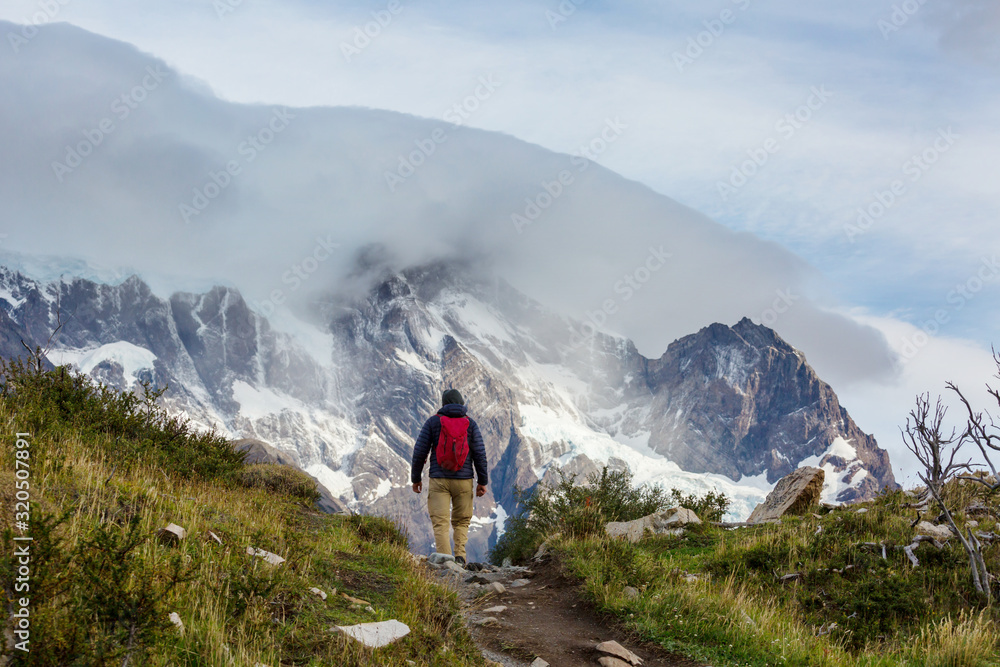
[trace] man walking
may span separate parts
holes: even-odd
[[[454,531],[455,561],[464,565],[469,524],[473,515],[473,466],[478,480],[474,495],[481,498],[485,493],[488,482],[486,452],[482,436],[477,423],[466,416],[467,410],[460,392],[454,388],[443,392],[441,408],[425,422],[415,444],[411,468],[412,490],[419,495],[422,489],[421,477],[426,458],[430,455],[428,509],[433,528],[437,553],[452,554],[449,536],[449,522]]]

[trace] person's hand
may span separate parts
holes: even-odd
[[[476,497],[481,497],[485,495],[487,489],[485,485],[478,484],[476,490]]]
[[[421,493],[422,489],[422,483],[416,483],[412,485],[412,489],[414,493],[419,494]]]

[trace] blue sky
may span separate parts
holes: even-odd
[[[38,0],[7,0],[0,9],[0,18],[18,22],[63,21],[137,45],[231,101],[299,106],[363,106],[437,119],[470,96],[485,76],[499,85],[468,117],[466,125],[505,133],[555,151],[573,153],[612,117],[629,127],[597,162],[734,228],[790,249],[817,270],[816,296],[826,307],[880,329],[892,347],[900,350],[936,312],[948,318],[893,382],[834,386],[859,423],[887,445],[894,426],[882,413],[905,414],[916,390],[940,391],[946,378],[977,386],[991,377],[988,348],[1000,340],[1000,274],[959,302],[952,292],[975,278],[984,261],[1000,255],[998,161],[1000,154],[1000,4],[990,0],[850,1],[826,4],[757,0],[698,2],[400,2],[395,14],[386,2],[272,2],[248,0],[145,2],[63,0],[50,18]],[[898,180],[906,188],[863,234],[850,234],[858,209],[870,207]],[[719,186],[770,142],[778,148],[724,200]],[[374,15],[392,18],[359,52],[346,58],[344,48]],[[936,161],[916,176],[904,170],[906,161],[931,149]],[[944,151],[933,147],[948,127],[955,138]],[[789,130],[781,120],[798,112],[809,117]],[[814,99],[816,88],[829,92],[829,99]]]

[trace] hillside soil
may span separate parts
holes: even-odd
[[[669,653],[654,645],[640,641],[617,623],[613,617],[602,614],[584,599],[580,582],[572,578],[556,560],[532,563],[530,568],[499,568],[494,572],[468,572],[462,577],[445,568],[438,569],[428,564],[433,573],[458,592],[470,631],[486,657],[508,667],[526,667],[538,656],[554,667],[593,667],[602,655],[595,648],[600,642],[614,640],[643,659],[643,667],[702,667],[701,663]],[[488,584],[469,580],[476,576],[501,583],[506,589],[501,595],[489,589]],[[485,612],[497,606],[507,607],[502,612]],[[519,579],[528,583],[517,585]]]

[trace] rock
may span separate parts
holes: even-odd
[[[928,535],[940,541],[945,541],[954,536],[949,526],[931,524],[925,521],[920,521],[915,528],[917,534],[921,534]]]
[[[482,626],[488,625],[499,624],[498,618],[493,617],[483,617],[473,622],[477,625]]]
[[[444,569],[464,576],[466,572],[465,568],[454,560],[444,561]]]
[[[637,589],[631,586],[626,586],[623,591],[625,597],[631,600],[637,599],[641,593]]]
[[[437,552],[433,552],[427,559],[431,564],[442,565],[447,562],[454,562],[454,556]]]
[[[326,593],[320,589],[312,586],[309,590],[314,594],[318,596],[325,601],[328,597]]]
[[[779,578],[779,582],[785,584],[783,583],[788,583],[799,580],[801,577],[801,573],[790,573],[783,576]]]
[[[264,559],[269,564],[273,566],[278,566],[285,562],[284,558],[262,549],[253,548],[252,546],[248,546],[245,552],[249,555],[258,557]]]
[[[475,575],[465,579],[465,583],[485,585],[491,583],[491,580],[481,576]]]
[[[620,659],[616,657],[608,656],[604,656],[599,658],[597,662],[602,667],[631,667],[632,663]]]
[[[370,602],[350,596],[345,593],[341,593],[341,596],[354,605],[365,606],[370,606]]]
[[[506,591],[505,587],[499,582],[492,582],[487,588],[497,594],[504,594]]]
[[[597,651],[619,659],[625,663],[638,666],[642,664],[642,659],[638,656],[622,646],[617,641],[606,641],[599,644],[595,647]]]
[[[501,613],[507,610],[507,607],[501,605],[499,606],[494,606],[483,610],[483,614]]]
[[[611,538],[625,538],[632,542],[638,542],[644,535],[647,530],[654,534],[679,534],[682,530],[683,526],[702,523],[694,512],[686,508],[670,508],[659,513],[653,514],[628,522],[610,522],[605,525],[605,531]]]
[[[185,529],[173,523],[169,523],[166,527],[159,530],[157,534],[162,543],[173,544],[178,543],[186,537],[186,533]]]
[[[530,579],[518,579],[510,583],[511,588],[521,587],[530,583]]]
[[[867,513],[869,510],[866,508],[858,508],[860,509],[856,510],[856,513],[861,514]]]
[[[210,531],[208,531],[208,538],[213,541],[220,545],[224,544],[223,543],[221,539],[214,532]]]
[[[774,489],[770,492],[765,501],[755,508],[748,519],[748,523],[776,522],[785,514],[803,514],[819,501],[824,484],[825,474],[821,468],[801,467],[778,481]]]
[[[549,667],[549,663],[539,657],[536,657],[535,660],[530,663],[529,667]]]
[[[396,641],[409,634],[410,630],[408,626],[396,620],[390,620],[381,622],[365,623],[349,626],[335,626],[336,630],[371,648],[380,648]]]
[[[970,528],[977,528],[979,524],[979,522],[971,519],[966,522],[966,526]]]
[[[168,617],[171,622],[176,626],[181,634],[184,634],[185,627],[179,615],[175,612],[171,612]]]

